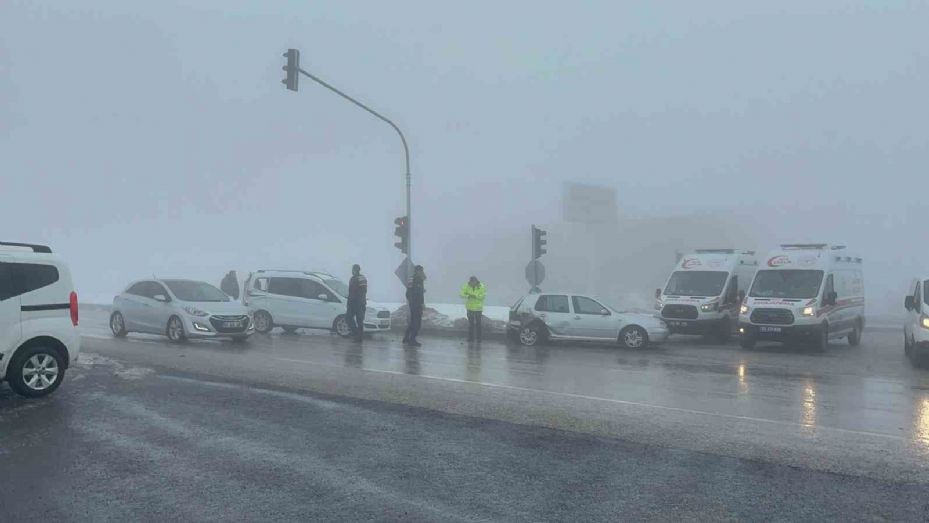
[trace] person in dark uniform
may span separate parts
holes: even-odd
[[[240,295],[237,275],[235,271],[231,269],[221,281],[220,287],[223,292],[234,299],[238,300]]]
[[[421,327],[424,304],[424,296],[425,292],[424,285],[426,278],[422,265],[417,265],[414,269],[414,274],[408,286],[406,293],[409,311],[409,320],[407,329],[402,343],[419,348],[422,345],[416,340]]]
[[[366,306],[367,280],[361,273],[361,267],[356,263],[352,268],[352,276],[349,282],[349,292],[347,304],[346,318],[352,333],[356,341],[363,341],[364,327],[364,321]]]

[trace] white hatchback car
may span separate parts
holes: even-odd
[[[348,285],[334,276],[322,272],[306,271],[260,270],[249,275],[244,286],[243,301],[253,313],[256,330],[261,333],[268,333],[276,326],[281,327],[290,334],[300,328],[330,330],[346,338],[352,334],[345,317]],[[389,309],[371,304],[367,307],[364,322],[364,331],[369,332],[388,332],[391,328],[391,315]]]
[[[543,293],[528,295],[518,301],[510,310],[507,328],[510,336],[519,340],[523,345],[532,346],[547,340],[611,341],[627,348],[644,348],[650,344],[665,341],[669,335],[669,329],[661,319],[651,314],[620,312],[590,297],[571,293]]]
[[[46,246],[0,242],[0,380],[6,380],[15,392],[26,397],[37,397],[49,394],[59,387],[70,364],[77,361],[80,349],[80,337],[78,329],[78,301],[67,265]]]
[[[166,335],[173,343],[179,343],[191,338],[222,338],[242,342],[254,333],[254,325],[246,307],[230,298],[219,289],[205,282],[177,279],[154,279],[133,282],[119,295],[114,298],[110,320],[110,327],[115,337],[124,337],[130,332],[136,332]]]

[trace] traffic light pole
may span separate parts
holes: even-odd
[[[405,161],[406,205],[406,214],[408,221],[408,250],[407,254],[410,260],[412,260],[412,226],[411,203],[411,182],[410,157],[408,145],[404,135],[398,126],[388,118],[336,88],[318,77],[300,68],[299,72],[326,88],[337,94],[391,126],[398,134],[400,138],[404,149]]]

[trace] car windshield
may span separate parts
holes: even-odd
[[[229,297],[219,289],[207,283],[203,282],[183,280],[165,280],[164,282],[175,296],[181,301],[198,302],[223,302],[230,301]]]
[[[818,295],[824,272],[819,270],[762,270],[757,273],[751,288],[750,297],[757,297],[789,298],[796,299],[813,298]]]
[[[729,273],[722,271],[675,271],[672,275],[665,289],[664,294],[669,295],[692,296],[717,296],[721,294]]]
[[[347,297],[349,292],[348,285],[341,281],[336,279],[327,279],[323,281],[328,287],[334,291],[343,298]]]

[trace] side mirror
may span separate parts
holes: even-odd
[[[828,294],[828,304],[834,306],[837,302],[837,294],[834,290]]]
[[[915,307],[913,296],[909,295],[905,297],[904,303],[905,309],[909,311],[914,309]]]
[[[609,316],[611,315],[610,311],[606,309],[602,309],[601,311],[601,315],[604,316]]]
[[[659,288],[655,290],[655,298],[657,299],[661,297],[662,290]]]
[[[328,295],[324,293],[321,293],[316,297],[320,300],[325,301],[329,301],[329,297]]]
[[[165,303],[169,301],[167,297],[165,295],[161,294],[153,295],[153,299],[160,302]]]

